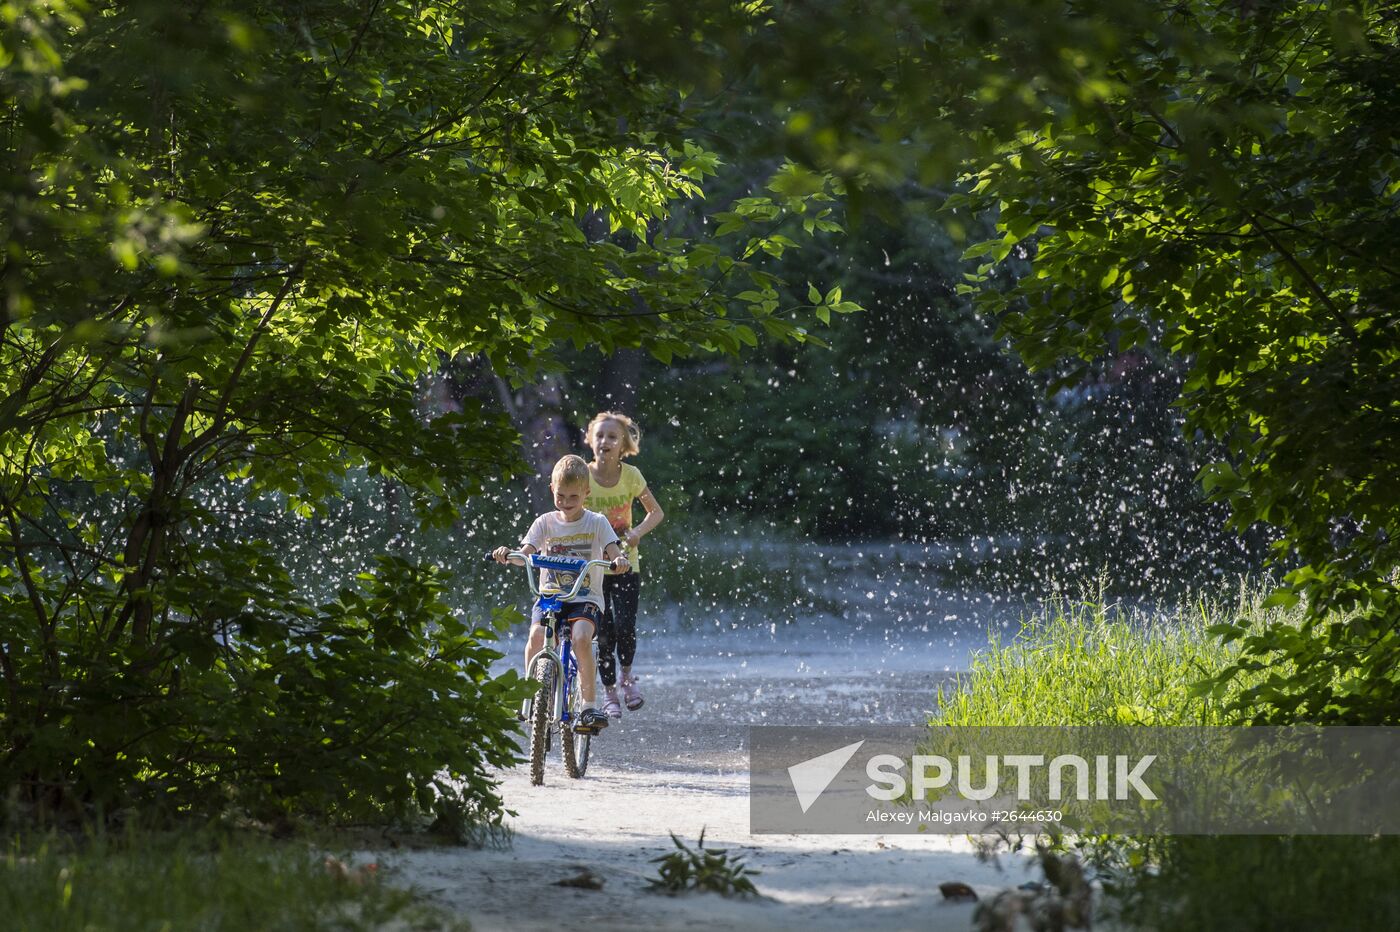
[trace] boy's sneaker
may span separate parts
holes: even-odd
[[[628,711],[636,711],[644,705],[644,700],[634,676],[627,676],[622,679],[622,686],[624,702]]]
[[[614,720],[620,720],[622,713],[622,709],[617,694],[616,687],[605,687],[605,700],[603,710],[607,717]]]
[[[591,707],[583,710],[573,731],[591,735],[596,734],[609,724],[608,716]]]

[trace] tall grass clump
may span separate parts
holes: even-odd
[[[1217,932],[1223,930],[1295,930],[1310,932],[1352,932],[1400,928],[1400,836],[1175,836],[1140,840],[1133,857],[1141,859],[1141,865],[1119,870],[1115,896],[1117,915],[1132,928],[1181,932]]]
[[[377,864],[350,864],[300,843],[276,843],[262,838],[136,833],[122,837],[102,836],[79,839],[54,835],[31,841],[12,840],[0,857],[0,910],[4,928],[37,932],[123,932],[136,929],[199,930],[206,932],[242,932],[246,930],[332,930],[353,932],[383,929],[463,929],[467,927],[424,903],[415,895],[382,882]]]
[[[1160,725],[1225,725],[1235,721],[1225,710],[1231,701],[1254,680],[1237,678],[1221,696],[1197,696],[1190,687],[1229,665],[1238,655],[1238,645],[1224,643],[1206,631],[1211,625],[1233,620],[1254,631],[1287,615],[1281,608],[1262,608],[1264,592],[1244,585],[1232,598],[1201,596],[1152,612],[1122,606],[1106,599],[1102,587],[1074,597],[1061,595],[1046,601],[1008,644],[994,635],[988,647],[974,655],[967,674],[941,691],[937,710],[929,724],[944,726],[1055,726],[1129,724]]]
[[[1207,631],[1213,625],[1233,622],[1252,634],[1272,622],[1301,621],[1301,609],[1263,608],[1267,588],[1244,585],[1231,597],[1199,597],[1153,613],[1127,608],[1105,599],[1101,590],[1046,601],[1008,644],[996,639],[974,657],[967,674],[940,695],[939,707],[929,723],[936,726],[1232,725],[1241,723],[1248,712],[1226,712],[1232,701],[1269,674],[1265,671],[1234,679],[1223,694],[1192,690],[1192,686],[1227,667],[1238,655],[1238,642],[1227,644]],[[1095,867],[1119,924],[1131,928],[1180,932],[1271,929],[1341,930],[1400,928],[1400,838],[1301,836],[1098,836],[1072,840],[1077,854]]]

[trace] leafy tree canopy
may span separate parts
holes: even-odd
[[[1275,0],[1030,0],[869,4],[825,0],[764,4],[761,26],[691,5],[657,32],[681,37],[710,24],[714,31],[686,57],[654,46],[651,55],[676,57],[695,86],[721,87],[725,70],[750,69],[785,121],[781,151],[844,176],[856,191],[911,177],[940,186],[946,222],[956,234],[990,210],[998,217],[997,238],[971,246],[966,290],[1033,366],[1044,368],[1154,342],[1187,363],[1182,399],[1188,426],[1223,440],[1229,458],[1201,473],[1206,490],[1231,503],[1236,526],[1276,525],[1288,584],[1276,600],[1308,600],[1310,621],[1303,630],[1279,627],[1249,641],[1242,667],[1270,666],[1275,673],[1243,699],[1264,704],[1271,719],[1390,723],[1400,712],[1400,491],[1397,297],[1400,293],[1400,156],[1394,140],[1400,121],[1400,17],[1391,3]],[[654,20],[658,11],[638,4],[637,16]]]
[[[559,343],[643,348],[659,358],[807,336],[762,265],[821,227],[837,186],[825,178],[786,164],[758,192],[710,209],[701,197],[720,160],[687,138],[684,97],[619,51],[606,3],[319,1],[176,4],[8,0],[0,5],[3,266],[0,270],[0,667],[5,683],[0,771],[26,802],[50,808],[156,800],[184,807],[294,808],[351,815],[438,808],[439,816],[498,807],[484,767],[509,759],[508,682],[487,679],[491,633],[447,616],[436,569],[392,559],[344,585],[333,604],[312,605],[263,531],[278,510],[313,516],[352,468],[401,482],[425,525],[445,525],[487,476],[520,468],[508,424],[471,407],[445,414],[424,407],[422,385],[444,358],[472,353],[512,378],[530,378]],[[714,219],[706,237],[653,236],[653,224],[681,205]],[[600,222],[613,236],[585,235]]]

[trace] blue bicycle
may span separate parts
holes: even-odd
[[[514,550],[506,558],[524,560],[527,579],[539,609],[545,636],[544,647],[532,658],[529,676],[539,684],[533,696],[525,701],[522,711],[525,721],[529,723],[531,779],[533,785],[543,785],[545,760],[554,736],[558,734],[565,773],[572,778],[583,778],[588,764],[592,733],[574,729],[584,708],[580,678],[570,638],[566,636],[567,623],[562,617],[562,604],[574,600],[586,582],[589,571],[595,566],[612,568],[609,561],[525,553]],[[566,591],[555,587],[540,587],[532,570],[574,574],[573,586]]]

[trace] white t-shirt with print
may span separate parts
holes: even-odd
[[[578,557],[584,559],[603,559],[605,547],[619,540],[605,515],[585,509],[580,519],[573,522],[565,522],[556,510],[538,516],[522,541],[544,555]],[[586,584],[574,601],[588,601],[603,610],[603,568],[595,567],[589,570],[589,577]],[[544,571],[543,584],[558,586],[566,590],[573,586],[574,573]]]

